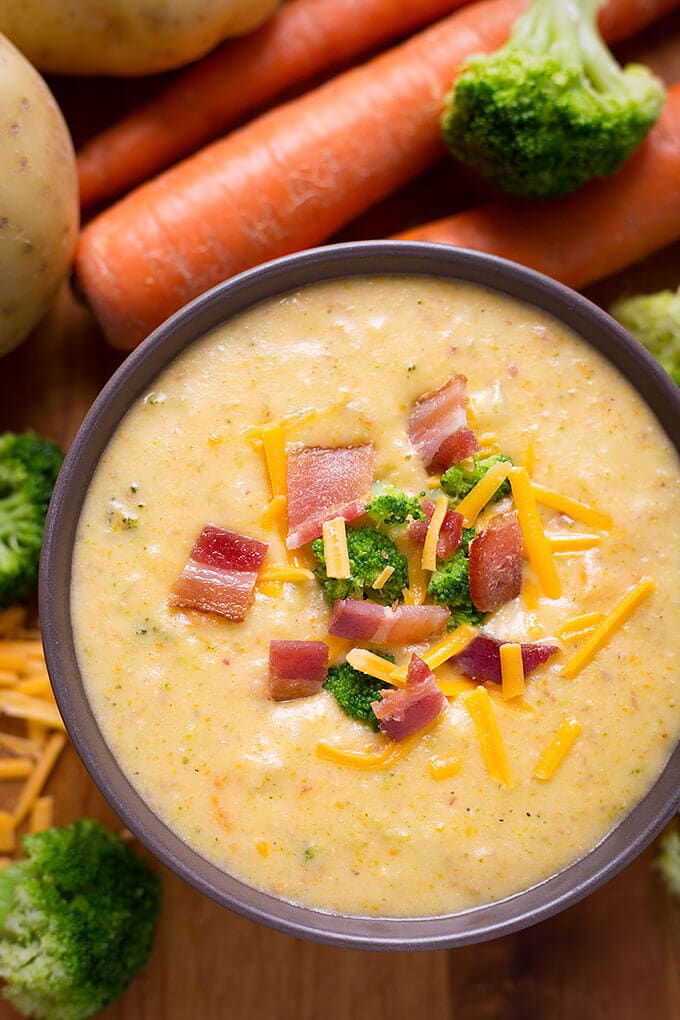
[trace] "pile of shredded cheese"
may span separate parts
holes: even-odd
[[[0,866],[8,865],[18,849],[17,835],[22,825],[27,831],[36,832],[54,825],[54,797],[42,793],[67,739],[47,673],[39,630],[27,627],[28,612],[24,607],[14,606],[0,612],[0,856]]]

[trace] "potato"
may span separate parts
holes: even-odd
[[[75,157],[69,133],[56,102],[40,75],[8,40],[0,35],[0,355],[6,353],[22,341],[46,312],[59,286],[68,273],[76,243],[78,227],[78,192]]]
[[[0,0],[0,30],[42,71],[53,73],[83,74],[132,75],[152,73],[181,66],[203,55],[225,38],[247,33],[263,22],[277,6],[279,0]]]

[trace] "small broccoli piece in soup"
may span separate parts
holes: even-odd
[[[326,601],[331,605],[339,598],[367,598],[385,605],[403,601],[402,589],[408,586],[408,567],[406,558],[400,553],[392,539],[368,525],[347,530],[347,542],[350,565],[350,577],[346,579],[328,578],[322,538],[312,542],[312,550],[319,563],[314,571],[321,584]],[[387,566],[392,566],[393,572],[381,589],[373,589],[372,585]]]

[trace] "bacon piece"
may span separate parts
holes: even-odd
[[[321,536],[323,523],[339,516],[348,522],[361,515],[369,498],[373,478],[374,450],[373,443],[359,446],[331,448],[313,447],[300,447],[289,450],[287,460],[287,487],[288,535],[286,544],[289,549],[297,548]]]
[[[270,698],[277,701],[291,700],[308,696],[318,692],[322,687],[328,671],[329,651],[327,644],[321,641],[297,640],[271,640],[269,650],[269,670],[268,693]]]
[[[373,602],[347,598],[336,600],[328,629],[330,634],[355,641],[402,645],[414,644],[428,639],[443,630],[451,612],[443,606],[419,605],[400,605],[393,607],[381,605]]]
[[[435,675],[425,662],[414,653],[409,662],[405,689],[386,689],[381,692],[380,700],[373,702],[371,706],[379,722],[380,729],[391,739],[395,741],[402,740],[428,725],[438,717],[446,705],[446,699],[436,682]]]
[[[208,524],[203,528],[192,549],[188,562],[173,587],[169,602],[174,606],[215,613],[234,621],[243,620],[253,599],[254,589],[268,546],[252,538]]]
[[[479,532],[470,545],[469,566],[470,599],[478,610],[485,612],[491,612],[520,594],[522,575],[522,534],[515,512],[496,514],[485,529]]]
[[[500,684],[502,679],[499,648],[504,642],[487,635],[479,634],[460,653],[449,660],[451,664],[457,671],[474,680],[482,682],[487,681]],[[559,650],[557,646],[542,644],[527,644],[521,644],[524,675],[527,676]]]
[[[422,395],[415,403],[410,413],[408,427],[409,438],[418,451],[427,469],[433,473],[440,472],[477,452],[480,448],[474,433],[467,425],[466,410],[468,402],[465,375],[457,375],[439,388]]]
[[[452,510],[447,510],[439,534],[437,545],[437,556],[443,560],[447,560],[460,545],[462,540],[463,519],[462,515]],[[415,543],[424,544],[429,524],[436,506],[431,500],[423,500],[421,504],[425,515],[425,520],[415,520],[411,521],[407,530],[408,535]]]

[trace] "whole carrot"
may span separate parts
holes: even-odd
[[[181,74],[160,96],[84,144],[77,156],[81,202],[83,208],[120,194],[206,143],[290,88],[432,22],[466,4],[470,0],[291,0],[264,26],[246,38],[226,43]]]
[[[124,349],[131,349],[172,312],[219,281],[262,261],[322,242],[350,220],[423,170],[443,152],[438,121],[443,99],[465,57],[476,51],[492,51],[504,42],[516,17],[525,9],[529,0],[482,0],[422,32],[392,50],[269,113],[142,186],[89,224],[82,233],[76,256],[76,269],[82,286],[111,344]],[[655,18],[680,5],[680,0],[610,0],[603,12],[602,29],[610,41],[635,33]]]
[[[491,203],[399,234],[399,238],[443,243],[482,251],[519,262],[575,288],[580,288],[612,274],[680,238],[680,83],[669,89],[665,107],[661,117],[642,146],[612,178],[592,182],[565,198],[539,204],[517,200]]]

